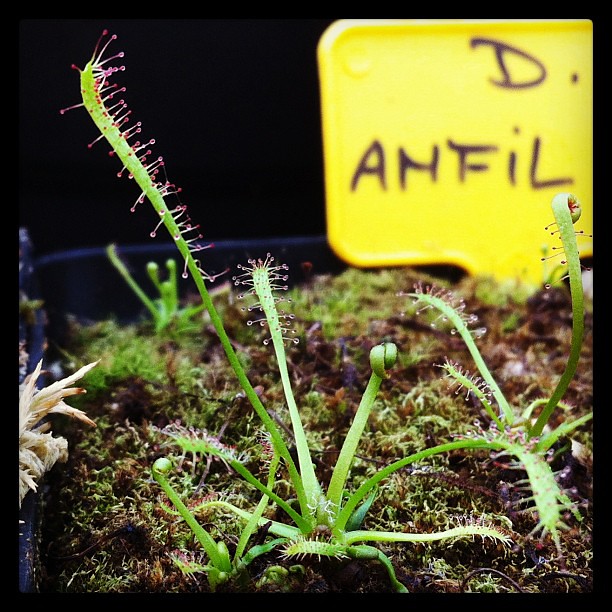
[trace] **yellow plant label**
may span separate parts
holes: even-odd
[[[552,222],[551,200],[559,192],[573,192],[582,203],[583,214],[575,229],[592,234],[593,169],[593,23],[589,20],[341,20],[332,24],[320,38],[318,50],[325,173],[327,235],[331,248],[349,264],[364,267],[403,265],[453,264],[469,273],[541,283],[549,268],[563,257],[542,262],[541,258],[560,242],[545,226]],[[591,241],[583,238],[578,242],[582,257],[592,255]]]

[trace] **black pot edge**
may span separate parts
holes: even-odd
[[[31,593],[37,591],[37,585],[39,566],[38,548],[36,543],[40,526],[39,499],[40,485],[37,491],[31,491],[27,493],[18,512],[18,588],[21,593]],[[25,374],[32,372],[44,355],[46,342],[45,327],[45,314],[43,308],[36,311],[34,320],[25,320],[20,314],[19,321],[19,342],[25,342],[28,352],[28,361]],[[34,268],[33,255],[33,248],[26,228],[19,228],[19,281],[20,299],[22,294],[29,299],[40,299],[40,293]],[[20,371],[19,376],[19,384],[23,382],[24,377]],[[39,379],[39,386],[43,379]]]
[[[38,257],[34,264],[48,320],[47,335],[50,339],[64,337],[67,313],[82,321],[97,321],[113,316],[120,322],[135,321],[144,311],[143,306],[109,261],[105,246],[62,251]],[[301,236],[296,237],[242,240],[226,240],[214,242],[213,247],[201,251],[201,266],[210,274],[224,272],[214,283],[208,284],[211,289],[229,281],[238,271],[237,264],[247,264],[249,258],[264,258],[270,252],[278,262],[289,265],[289,283],[297,283],[306,279],[308,274],[323,273],[337,274],[347,267],[332,251],[325,236]],[[156,297],[155,289],[146,273],[146,264],[155,260],[160,267],[160,276],[165,277],[165,261],[171,257],[182,270],[181,256],[173,243],[153,243],[117,245],[117,251],[139,285],[152,297]],[[192,278],[183,279],[179,274],[179,290],[182,296],[196,293]]]

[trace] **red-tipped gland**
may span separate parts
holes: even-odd
[[[581,215],[582,211],[581,205],[578,199],[573,195],[569,193],[568,200],[568,206],[570,211],[570,215],[573,223],[576,223],[579,219]]]
[[[153,189],[164,199],[170,195],[177,196],[182,190],[167,180],[164,161],[161,155],[149,163],[149,158],[153,153],[149,146],[155,144],[155,138],[143,143],[134,137],[142,131],[140,121],[129,126],[132,113],[127,104],[119,95],[127,89],[109,81],[114,74],[125,70],[125,66],[110,65],[113,61],[124,57],[124,51],[105,57],[110,44],[117,39],[116,35],[109,36],[108,30],[104,29],[97,42],[92,57],[86,68],[87,74],[73,63],[72,68],[79,71],[84,84],[81,93],[83,100],[87,100],[87,110],[102,133],[87,145],[91,149],[95,143],[106,136],[115,150],[110,150],[109,155],[113,156],[122,143],[116,139],[120,138],[130,147],[119,155],[125,164],[117,174],[118,177],[138,178],[141,185],[143,169],[151,181],[140,194],[130,209],[131,213],[135,211],[139,203],[144,202],[146,196],[153,197]],[[186,212],[187,207],[179,203],[175,208],[166,208],[177,227],[171,230],[175,240],[184,240],[190,252],[194,253],[212,246],[196,243],[204,237],[199,232],[199,225],[192,223]],[[205,280],[212,281],[229,270],[216,274],[209,274],[202,269],[198,260],[194,259],[199,273]],[[155,228],[150,233],[151,237],[155,237],[164,219],[165,210],[159,213],[162,218]],[[82,102],[60,110],[61,115],[74,108],[84,107],[86,103]],[[187,258],[182,276],[187,277]]]
[[[556,207],[562,204],[562,203],[566,203],[569,210],[571,219],[574,224],[580,219],[582,211],[581,203],[575,195],[570,193],[558,193],[553,199],[553,203]]]
[[[62,116],[64,114],[70,110],[77,108],[84,107],[84,105],[83,103],[79,103],[62,109],[61,108],[59,112]]]

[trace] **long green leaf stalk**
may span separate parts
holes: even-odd
[[[529,437],[537,437],[541,435],[553,412],[564,395],[575,373],[580,356],[584,333],[584,299],[580,259],[577,244],[575,231],[573,225],[581,217],[581,205],[576,196],[568,193],[561,193],[554,197],[552,203],[553,213],[567,263],[572,305],[572,336],[569,357],[564,371],[555,389],[529,433]]]
[[[177,187],[167,180],[160,180],[159,172],[164,168],[163,158],[159,157],[152,162],[147,159],[150,152],[145,149],[150,143],[143,144],[136,139],[141,130],[140,123],[127,127],[128,117],[124,101],[115,103],[116,85],[109,83],[109,77],[125,68],[109,65],[112,60],[123,57],[123,52],[111,57],[103,57],[109,44],[116,39],[116,35],[108,36],[106,29],[98,42],[92,58],[83,69],[73,66],[80,74],[82,102],[70,108],[84,106],[100,132],[100,136],[89,146],[104,137],[124,166],[124,170],[138,185],[142,192],[131,209],[148,199],[174,242],[185,263],[184,276],[191,275],[229,362],[249,401],[271,435],[274,446],[286,463],[295,485],[300,487],[301,483],[297,469],[277,425],[269,415],[251,384],[225,330],[222,320],[213,303],[205,283],[216,278],[203,270],[196,255],[201,251],[211,246],[199,243],[202,237],[188,215],[186,206],[180,203],[174,207],[169,206],[166,199],[179,193]],[[306,503],[304,490],[297,490],[296,494],[302,503]],[[150,234],[155,235],[157,228]]]

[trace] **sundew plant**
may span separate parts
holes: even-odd
[[[131,177],[141,190],[130,210],[149,200],[157,216],[151,238],[164,226],[184,261],[183,278],[191,276],[237,380],[261,422],[268,451],[268,478],[263,482],[247,469],[244,456],[210,438],[205,432],[184,428],[169,428],[164,432],[185,452],[218,457],[260,493],[259,503],[249,511],[222,500],[207,501],[206,507],[235,516],[242,526],[241,536],[231,555],[222,534],[214,534],[201,526],[169,480],[175,463],[168,457],[159,458],[152,466],[152,474],[183,519],[187,522],[208,557],[201,570],[206,573],[212,590],[244,575],[253,560],[277,548],[286,559],[352,558],[378,561],[385,566],[394,589],[406,593],[406,586],[397,579],[394,567],[376,542],[415,543],[476,536],[509,544],[510,534],[484,517],[464,517],[453,527],[434,533],[412,533],[405,528],[400,531],[376,531],[363,528],[364,520],[382,481],[399,470],[428,457],[458,449],[488,449],[509,453],[525,468],[542,525],[558,542],[559,512],[566,500],[556,486],[544,453],[556,439],[581,423],[572,424],[547,436],[540,436],[543,427],[559,400],[559,391],[545,408],[536,426],[518,429],[513,413],[480,358],[477,362],[487,389],[450,362],[444,366],[448,373],[478,396],[490,416],[493,429],[464,437],[403,457],[381,469],[355,489],[351,485],[351,471],[358,445],[381,385],[389,380],[398,355],[398,347],[389,341],[375,346],[370,353],[371,375],[328,482],[322,482],[316,470],[296,400],[292,391],[285,346],[297,341],[283,293],[287,288],[288,270],[269,253],[263,259],[250,259],[232,279],[248,303],[244,309],[258,317],[247,322],[267,328],[269,335],[264,342],[273,349],[290,419],[295,458],[285,434],[270,415],[248,377],[211,298],[207,285],[217,277],[207,272],[200,258],[209,246],[179,198],[180,189],[166,178],[164,158],[152,154],[153,139],[141,140],[142,124],[133,121],[123,97],[126,87],[119,87],[112,79],[125,68],[120,63],[124,53],[109,54],[109,46],[117,37],[104,31],[89,62],[79,71],[82,102],[70,108],[84,107],[101,133],[90,145],[105,138],[122,165],[117,175]],[[477,349],[461,312],[436,291],[426,290],[408,294],[428,307],[438,308],[452,323],[476,359]],[[277,474],[284,469],[292,486],[291,500],[276,489]],[[264,513],[272,503],[284,511],[287,521],[271,520]],[[264,544],[252,537],[259,528],[266,528],[267,538]],[[569,232],[562,213],[557,222],[563,228],[562,239]],[[562,386],[567,386],[575,363],[564,377]],[[489,387],[498,405],[494,407],[487,397]]]
[[[521,484],[528,493],[518,501],[519,505],[532,504],[531,508],[535,509],[538,522],[532,533],[551,534],[561,558],[562,554],[559,530],[568,528],[563,521],[563,513],[570,511],[580,518],[577,508],[560,486],[549,464],[554,444],[593,418],[593,412],[588,413],[574,420],[564,420],[555,428],[550,427],[551,417],[561,406],[561,401],[576,371],[584,334],[584,300],[580,261],[576,234],[585,235],[582,231],[576,232],[573,225],[581,218],[582,206],[577,197],[569,193],[559,193],[552,199],[552,210],[555,221],[544,228],[561,239],[561,245],[553,247],[557,252],[551,257],[564,257],[560,265],[566,266],[572,301],[572,338],[567,364],[550,397],[546,399],[537,399],[520,411],[510,406],[483,359],[474,339],[483,332],[480,328],[472,329],[478,318],[464,312],[466,305],[451,292],[431,286],[418,285],[413,292],[399,294],[413,300],[420,314],[431,309],[438,314],[431,323],[434,328],[438,322],[449,327],[452,334],[459,334],[468,349],[479,373],[472,374],[460,365],[450,360],[441,365],[457,390],[465,389],[467,396],[471,394],[480,402],[490,420],[489,429],[477,428],[468,437],[480,442],[481,447],[493,450],[499,456],[509,456],[512,467],[525,472],[526,478]]]

